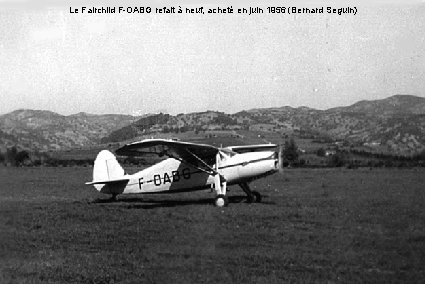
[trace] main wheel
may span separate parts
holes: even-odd
[[[261,202],[262,198],[261,194],[260,193],[256,191],[252,191],[252,193],[254,197],[254,202],[259,203]]]
[[[227,197],[224,197],[226,196],[221,194],[216,197],[214,202],[215,206],[220,207],[224,207],[228,205],[228,201]]]

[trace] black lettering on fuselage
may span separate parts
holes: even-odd
[[[168,182],[168,183],[172,183],[171,182],[169,175],[166,173],[164,173],[164,178],[163,176],[164,181],[163,182],[164,184]]]
[[[180,176],[178,171],[172,171],[172,176],[173,182],[178,182],[180,180]]]
[[[190,174],[190,169],[188,168],[186,168],[182,170],[182,174],[185,180],[186,179],[190,179],[191,173]]]
[[[159,185],[163,184],[181,181],[180,180],[181,176],[185,179],[190,179],[191,175],[190,168],[186,168],[182,170],[181,174],[177,171],[172,171],[172,176],[168,175],[168,173],[164,173],[163,178],[162,178],[160,174],[158,174],[154,175],[153,180],[153,181],[156,186],[161,186]],[[143,182],[143,178],[139,179],[139,185],[140,189]]]
[[[154,184],[157,186],[161,185],[161,177],[158,173],[157,175],[154,175]]]
[[[142,189],[143,179],[144,178],[139,178],[139,189]]]

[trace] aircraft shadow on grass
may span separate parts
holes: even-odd
[[[114,201],[110,199],[96,199],[88,203],[91,204],[115,204],[119,206],[123,205],[124,206],[129,209],[149,209],[165,207],[172,207],[194,205],[211,205],[214,198],[203,198],[199,199],[183,200],[176,199],[174,200],[166,199],[161,200],[161,199],[135,198],[125,198]],[[229,196],[228,199],[229,203],[245,203],[247,199],[246,196]],[[261,204],[272,205],[276,203],[262,201]]]

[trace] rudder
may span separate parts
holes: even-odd
[[[110,151],[106,150],[102,150],[97,156],[94,163],[93,176],[93,181],[106,181],[118,179],[122,178],[125,174],[125,172],[118,162],[115,156]],[[103,187],[95,184],[95,187],[99,190]]]

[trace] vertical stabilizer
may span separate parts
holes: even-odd
[[[93,183],[97,183],[99,181],[112,181],[123,178],[125,174],[124,169],[121,167],[116,158],[111,152],[107,150],[103,150],[98,154],[96,159],[94,163],[93,176]],[[104,186],[102,185],[95,184],[95,186],[99,191]]]

